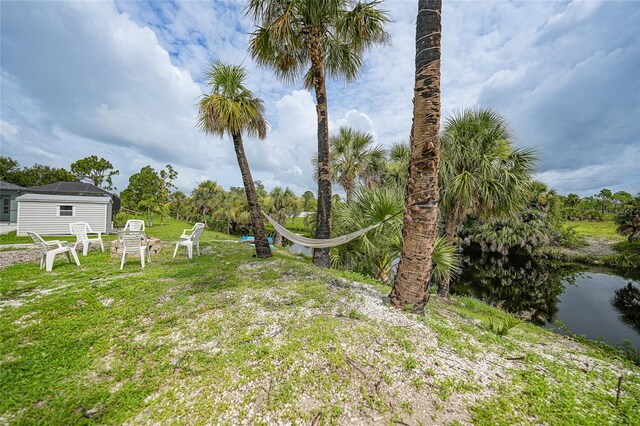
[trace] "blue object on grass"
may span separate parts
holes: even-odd
[[[255,241],[255,240],[254,236],[242,236],[240,242],[251,242]],[[273,242],[273,238],[272,237],[268,237],[267,239],[269,243],[271,243]]]

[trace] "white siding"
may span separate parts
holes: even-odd
[[[80,203],[63,201],[59,202],[39,201],[19,201],[18,220],[18,225],[17,234],[22,236],[27,235],[26,232],[35,232],[41,235],[70,235],[69,224],[75,222],[88,222],[93,231],[98,232],[105,232],[109,229],[104,218],[109,216],[106,210],[108,206],[112,203],[104,204]],[[74,216],[58,216],[58,209],[60,205],[70,205],[74,206]]]
[[[110,232],[111,231],[112,215],[112,204],[110,203],[107,204],[106,213],[106,232]]]

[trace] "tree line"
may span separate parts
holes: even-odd
[[[115,190],[112,179],[114,175],[118,175],[119,171],[114,169],[113,164],[108,160],[92,155],[71,163],[69,170],[36,163],[35,165],[29,167],[20,165],[18,161],[8,156],[0,156],[0,180],[24,187],[40,186],[59,182],[86,181],[107,190]]]

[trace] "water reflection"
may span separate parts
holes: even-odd
[[[529,259],[488,256],[468,256],[463,259],[463,274],[452,284],[452,293],[470,295],[521,316],[530,317],[534,323],[555,329],[554,321],[559,320],[573,333],[594,339],[601,338],[612,344],[619,344],[627,340],[640,349],[640,281],[626,278],[609,271],[589,271],[583,266],[547,261],[537,263]]]
[[[621,319],[630,326],[640,333],[640,288],[632,282],[628,282],[627,285],[615,291],[615,294],[611,302],[614,307],[618,310]]]
[[[463,272],[453,284],[452,293],[470,295],[498,306],[508,311],[526,316],[531,316],[531,320],[541,325],[548,321],[553,321],[558,311],[558,297],[563,291],[566,284],[571,284],[574,280],[579,271],[576,267],[550,262],[543,266],[526,258],[514,258],[490,256],[467,256],[463,257]]]

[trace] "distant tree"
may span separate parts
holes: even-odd
[[[119,174],[119,170],[114,170],[112,163],[105,159],[93,155],[76,161],[70,165],[71,172],[79,180],[88,180],[95,185],[108,190],[114,190],[117,189],[113,186],[112,177]]]
[[[345,189],[346,196],[346,203],[350,202],[358,181],[371,188],[374,182],[379,182],[384,164],[383,160],[385,152],[383,148],[373,145],[373,136],[369,133],[360,131],[347,127],[341,127],[336,135],[332,136],[329,141],[331,150],[330,161],[332,179]],[[317,166],[317,155],[312,162]]]
[[[318,157],[318,196],[316,238],[331,238],[332,197],[326,80],[326,76],[353,81],[364,64],[363,53],[378,44],[387,43],[389,36],[384,27],[389,21],[387,12],[378,7],[379,1],[372,2],[341,0],[249,0],[246,12],[252,17],[257,28],[250,41],[250,50],[253,57],[259,64],[273,68],[277,76],[286,81],[296,80],[303,75],[306,87],[314,89],[316,100]],[[316,249],[313,255],[313,263],[322,267],[330,267],[329,249]]]
[[[640,194],[638,194],[630,203],[622,207],[615,218],[616,224],[618,225],[617,232],[622,235],[627,237],[629,242],[640,242]]]
[[[200,182],[192,192],[191,197],[194,207],[197,213],[197,220],[203,222],[208,225],[211,215],[215,208],[215,202],[220,194],[224,192],[223,188],[218,185],[215,181],[207,180],[206,181]]]
[[[604,188],[595,196],[600,202],[601,211],[603,215],[609,211],[609,208],[612,203],[613,199],[613,194],[610,189]]]
[[[190,205],[190,199],[187,195],[180,191],[176,191],[170,194],[171,209],[172,214],[175,216],[176,220],[186,219]]]
[[[314,207],[315,196],[314,195],[312,191],[308,191],[304,192],[301,198],[303,211],[307,212],[311,211]]]
[[[169,192],[173,185],[173,181],[177,176],[177,172],[169,165],[166,166],[166,170],[161,170],[159,174],[149,165],[144,167],[137,173],[133,175],[129,178],[129,184],[127,188],[121,192],[122,203],[128,208],[135,211],[142,210],[146,212],[148,225],[153,227],[153,214],[160,214],[161,224],[164,218],[168,213],[170,205]]]
[[[211,94],[202,97],[199,104],[198,127],[205,133],[222,137],[226,134],[232,138],[237,160],[241,173],[248,203],[255,240],[256,256],[260,258],[272,257],[259,204],[259,200],[244,149],[242,133],[262,139],[266,138],[267,122],[264,116],[265,109],[262,100],[256,97],[245,87],[246,71],[242,66],[229,65],[216,61],[211,66],[207,73],[208,84],[211,88]]]
[[[580,202],[580,198],[577,194],[573,193],[571,193],[567,195],[565,202],[566,205],[570,207],[576,207]]]
[[[0,180],[8,182],[13,183],[15,173],[17,173],[20,169],[19,162],[9,157],[4,156],[0,156]]]
[[[622,206],[630,204],[633,202],[633,195],[625,191],[619,191],[615,193],[614,193],[612,198],[617,206]]]
[[[408,174],[408,169],[411,155],[410,146],[404,142],[396,142],[389,148],[389,160],[385,166],[385,174],[384,178],[386,183],[395,183],[401,186],[406,186]]]
[[[75,176],[64,168],[57,168],[40,164],[36,164],[31,167],[25,167],[16,172],[13,176],[13,183],[22,186],[28,187],[45,185],[58,182],[67,182],[76,181]]]
[[[294,212],[298,210],[300,202],[293,192],[288,188],[284,189],[276,185],[272,190],[266,199],[265,206],[269,214],[273,216],[275,220],[281,223],[285,222],[287,216],[291,216]],[[276,237],[276,241],[279,245],[282,240],[281,236],[279,233]]]

